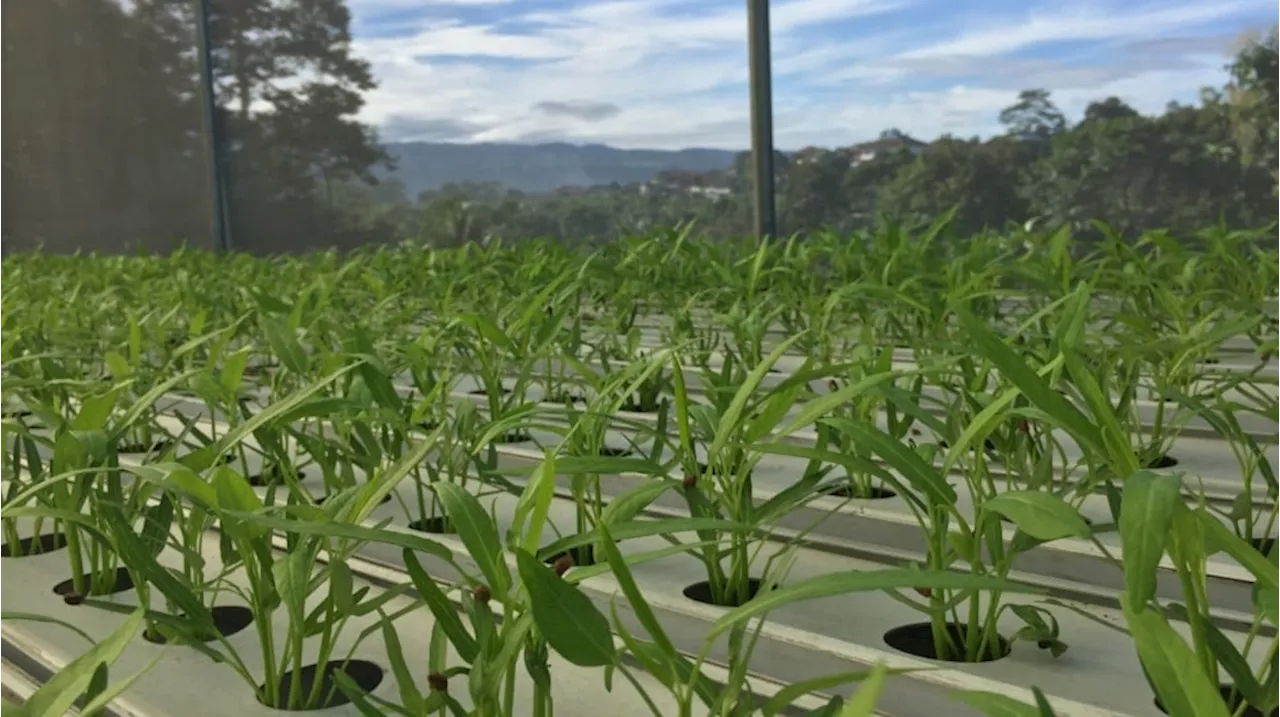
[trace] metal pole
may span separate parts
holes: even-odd
[[[227,217],[226,186],[220,152],[222,146],[217,112],[212,63],[212,52],[209,34],[209,0],[196,0],[196,26],[202,106],[204,114],[210,170],[210,179],[212,198],[212,226],[216,251],[229,252],[231,248],[231,238]]]
[[[774,184],[774,156],[772,110],[770,34],[768,0],[747,0],[749,31],[749,51],[752,149],[754,182],[754,226],[757,239],[777,236]]]

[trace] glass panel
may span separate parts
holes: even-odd
[[[195,46],[194,3],[156,0],[121,3],[104,0],[42,0],[5,4],[3,26],[3,243],[6,253],[43,245],[49,251],[129,252],[139,247],[168,251],[185,241],[192,246],[213,247],[208,141],[203,124]]]

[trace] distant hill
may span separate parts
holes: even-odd
[[[403,182],[409,198],[422,191],[435,189],[451,182],[498,182],[509,188],[533,193],[548,192],[564,186],[588,186],[614,183],[627,184],[646,182],[662,171],[712,172],[732,167],[736,155],[734,151],[695,148],[671,151],[657,150],[624,150],[601,145],[576,145],[557,143],[525,145],[511,144],[465,144],[405,142],[386,144],[386,150],[397,159],[398,169],[389,175]]]

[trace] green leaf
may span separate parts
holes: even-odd
[[[974,316],[967,308],[957,309],[959,322],[978,353],[992,363],[1000,373],[1001,378],[1015,385],[1034,405],[1047,413],[1078,440],[1097,449],[1102,450],[1102,441],[1098,430],[1077,407],[1056,391],[1009,346],[985,324]]]
[[[412,551],[406,548],[403,552],[404,564],[415,589],[425,602],[435,618],[436,627],[441,628],[465,664],[470,664],[475,660],[477,651],[475,639],[467,632],[455,605],[423,568]]]
[[[1056,495],[1041,491],[1007,491],[983,502],[983,508],[1008,518],[1023,532],[1038,540],[1048,541],[1070,536],[1088,539],[1091,529],[1076,510]]]
[[[1275,695],[1269,695],[1255,677],[1251,666],[1232,641],[1210,620],[1201,620],[1199,626],[1203,633],[1207,645],[1219,663],[1232,679],[1232,683],[1249,705],[1261,707],[1267,704]]]
[[[888,669],[884,663],[877,663],[854,696],[849,699],[840,713],[840,717],[873,717]]]
[[[99,666],[112,664],[123,652],[142,627],[145,610],[140,607],[114,632],[85,653],[68,664],[32,694],[25,704],[25,714],[35,717],[64,717],[78,698],[83,694],[90,684]]]
[[[1142,607],[1145,603],[1122,594],[1121,605],[1139,657],[1150,681],[1169,717],[1230,717],[1218,688],[1202,670],[1196,655],[1160,614]]]
[[[1124,481],[1119,526],[1122,548],[1123,568],[1127,599],[1134,600],[1133,609],[1140,609],[1155,598],[1159,564],[1164,554],[1175,510],[1181,503],[1181,480],[1180,476],[1160,475],[1147,471],[1141,471],[1132,475]]]
[[[291,519],[265,513],[228,512],[224,515],[264,528],[302,535],[311,535],[334,538],[344,538],[359,541],[380,543],[427,553],[454,564],[452,552],[440,543],[414,534],[334,521]]]
[[[529,595],[530,608],[536,625],[550,647],[572,664],[585,667],[612,665],[617,657],[607,619],[577,587],[565,581],[550,568],[523,549],[516,549],[515,553],[520,577]]]
[[[489,584],[491,594],[503,600],[507,599],[511,584],[510,572],[505,561],[502,545],[493,521],[474,496],[458,485],[448,482],[435,482],[432,486],[469,554],[481,570]]]
[[[1207,511],[1202,509],[1194,511],[1207,537],[1206,544],[1226,552],[1253,575],[1263,589],[1270,593],[1280,592],[1280,572],[1275,561],[1267,558],[1233,533],[1219,520]],[[1276,616],[1271,614],[1270,618],[1274,624]]]
[[[1038,708],[1002,694],[979,691],[958,691],[952,693],[951,697],[981,712],[989,717],[1040,717],[1040,712]]]
[[[328,578],[330,599],[339,612],[343,615],[348,616],[354,613],[356,606],[354,599],[353,578],[352,572],[345,562],[335,560],[327,563],[329,574]]]
[[[297,339],[295,332],[291,330],[286,322],[280,320],[264,319],[263,326],[266,337],[273,353],[278,356],[282,364],[296,374],[305,375],[309,368],[308,355]]]
[[[1255,583],[1251,592],[1255,607],[1274,627],[1280,620],[1277,615],[1280,610],[1280,596],[1275,589],[1265,589],[1261,583]]]
[[[799,698],[810,693],[826,691],[831,688],[869,679],[881,665],[869,670],[833,674],[787,685],[773,695],[762,708],[763,717],[774,717],[785,712]],[[891,670],[886,670],[886,674],[899,674],[915,671],[910,669]]]
[[[955,505],[957,494],[935,466],[927,462],[914,450],[886,434],[875,426],[839,418],[830,418],[823,421],[850,439],[853,444],[865,447],[879,456],[894,470],[901,474],[915,490],[927,496],[931,503],[948,506]]]

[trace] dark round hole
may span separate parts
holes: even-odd
[[[1255,537],[1249,539],[1250,545],[1262,555],[1266,556],[1270,554],[1275,545],[1276,541],[1276,537],[1260,538]]]
[[[922,436],[922,431],[917,428],[910,428],[910,435],[917,437]]]
[[[997,449],[994,443],[989,438],[984,441],[984,450],[990,454],[997,453]],[[944,449],[949,449],[950,445],[948,441],[944,439],[937,439],[937,445]]]
[[[512,444],[532,441],[532,435],[522,431],[512,431],[493,438],[494,442],[500,444]]]
[[[1214,357],[1210,357],[1205,359],[1204,363],[1208,365],[1215,365],[1220,364],[1220,359]]]
[[[437,534],[450,534],[456,532],[448,522],[446,517],[442,516],[434,516],[423,519],[415,519],[408,524],[409,528],[416,531]]]
[[[709,475],[723,476],[736,474],[736,470],[728,469],[717,463],[717,465],[710,467]],[[708,464],[701,462],[697,462],[699,476],[706,475],[708,474]]]
[[[285,481],[285,473],[276,467],[268,467],[257,473],[249,476],[248,481],[252,487],[266,487],[274,485],[282,485]],[[305,470],[296,470],[298,481],[304,480],[308,477]]]
[[[824,494],[832,497],[853,499],[870,500],[887,499],[897,497],[896,492],[878,485],[867,486],[858,484],[847,483],[827,489]]]
[[[1244,697],[1235,691],[1231,685],[1219,685],[1219,692],[1229,712],[1238,717],[1266,717],[1261,710],[1250,705],[1246,705],[1242,711],[1236,712],[1244,702]],[[1154,698],[1154,704],[1164,715],[1168,713],[1159,698]],[[1267,715],[1274,717],[1280,716],[1280,709],[1274,707]]]
[[[956,662],[965,661],[960,657],[939,657],[930,622],[920,622],[894,628],[885,633],[883,637],[884,642],[895,649],[922,658]],[[998,635],[994,653],[989,643],[974,662],[987,662],[996,660],[1007,656],[1011,650],[1010,643],[1004,638]],[[948,623],[945,628],[950,641],[957,646],[963,646],[967,633],[967,627],[953,623]]]
[[[604,457],[617,458],[631,456],[634,452],[628,448],[620,448],[605,446],[601,448],[599,453],[600,457]]]
[[[1159,469],[1170,468],[1178,465],[1179,461],[1175,457],[1165,454],[1158,458],[1148,462],[1144,467],[1148,469]]]
[[[253,622],[253,611],[244,606],[234,606],[225,605],[213,607],[210,611],[213,619],[213,632],[192,634],[192,638],[201,642],[210,642],[215,640],[219,637],[229,637],[249,627]],[[164,635],[149,628],[143,631],[143,636],[147,641],[157,644],[169,644],[169,639]]]
[[[149,444],[141,442],[123,443],[118,446],[117,453],[126,455],[151,454],[162,453],[170,447],[171,442],[166,440],[157,440]]]
[[[761,589],[762,581],[758,578],[749,578],[747,587],[746,596],[739,594],[731,600],[732,604],[722,604],[713,599],[710,583],[706,581],[697,582],[683,589],[682,594],[687,598],[704,604],[715,605],[722,607],[738,607],[746,603],[756,596]]]
[[[83,582],[90,586],[89,596],[102,596],[120,593],[132,589],[134,585],[131,574],[123,567],[116,569],[113,575],[108,575],[106,580],[102,581],[105,585],[93,585],[90,574],[83,575]],[[67,579],[54,586],[53,592],[64,597],[77,596],[72,579]]]
[[[585,398],[578,394],[567,392],[557,392],[548,395],[544,400],[546,403],[561,404],[584,403]]]
[[[323,668],[315,664],[305,666],[299,671],[289,671],[281,677],[274,699],[267,702],[265,685],[260,685],[257,691],[258,702],[273,708],[284,711],[310,711],[335,707],[351,703],[349,697],[338,687],[335,674],[342,673],[364,693],[370,693],[381,684],[384,674],[382,668],[371,662],[363,660],[351,660],[346,662],[331,661],[324,664]],[[287,706],[290,692],[295,679],[300,683],[300,694],[309,695],[319,680],[321,686],[318,704],[294,707]]]
[[[67,541],[64,533],[47,533],[36,536],[31,536],[18,540],[18,551],[12,551],[10,544],[6,542],[0,550],[0,557],[29,557],[55,551],[66,547]]]

